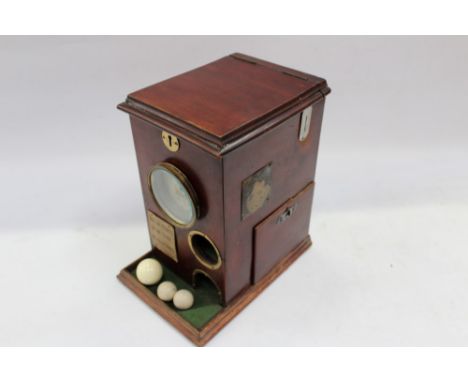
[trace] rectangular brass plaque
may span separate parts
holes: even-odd
[[[177,262],[178,261],[177,254],[175,234],[175,231],[173,226],[166,222],[150,211],[147,211],[148,220],[149,226],[150,237],[152,245],[166,255],[172,259]]]

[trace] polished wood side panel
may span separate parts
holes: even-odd
[[[206,326],[199,330],[193,327],[163,302],[156,297],[152,292],[137,281],[129,271],[141,260],[149,255],[148,253],[132,263],[122,270],[117,277],[125,285],[131,290],[150,307],[172,325],[197,346],[203,346],[223,328],[278,277],[303,253],[312,245],[308,235],[301,243],[279,263],[260,281],[246,290],[234,300],[211,320]]]
[[[189,179],[196,191],[200,202],[200,217],[191,228],[183,228],[175,227],[178,257],[177,263],[165,255],[157,256],[161,261],[175,271],[187,281],[191,282],[193,269],[201,269],[207,272],[215,281],[223,293],[225,288],[224,283],[224,229],[222,175],[222,164],[220,159],[193,145],[179,137],[180,145],[179,151],[175,153],[170,152],[164,145],[161,136],[162,129],[156,126],[131,115],[131,123],[140,176],[142,191],[144,199],[145,209],[151,211],[167,222],[171,223],[160,210],[156,203],[148,186],[148,176],[153,166],[162,161],[167,161],[178,167]],[[207,269],[193,256],[188,243],[188,235],[191,230],[196,230],[207,234],[216,245],[223,258],[222,266],[216,270]]]
[[[314,106],[311,123],[311,130],[305,142],[298,141],[300,113],[295,115],[279,125],[230,152],[223,157],[225,224],[226,235],[225,240],[226,274],[225,286],[226,290],[226,302],[230,301],[240,292],[254,282],[252,271],[253,267],[254,227],[286,201],[309,183],[314,181],[318,146],[325,99],[321,98]],[[259,210],[242,221],[241,214],[241,187],[242,181],[270,162],[272,163],[272,188],[270,200]]]

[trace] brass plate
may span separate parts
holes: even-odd
[[[151,242],[153,246],[172,259],[176,262],[178,262],[175,233],[174,227],[160,218],[149,210],[147,212],[150,235]]]
[[[271,178],[272,172],[272,164],[270,163],[253,174],[242,182],[242,203],[241,210],[243,219],[252,214],[265,205],[269,199],[271,194],[271,188],[272,182]]]

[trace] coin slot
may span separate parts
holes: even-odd
[[[304,110],[301,115],[300,128],[299,135],[299,139],[301,142],[305,141],[309,134],[310,130],[310,123],[312,116],[313,108],[314,107],[310,106]]]

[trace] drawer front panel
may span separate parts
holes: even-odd
[[[269,272],[274,266],[291,252],[308,234],[312,202],[314,184],[312,181],[298,193],[289,199],[271,214],[254,227],[254,258],[253,281],[257,282]]]

